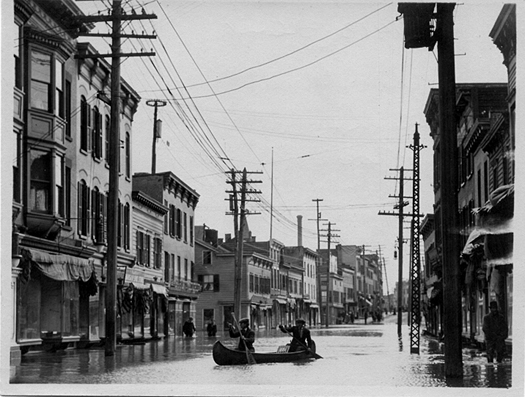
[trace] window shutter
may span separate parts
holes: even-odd
[[[213,281],[214,291],[217,292],[219,291],[219,287],[220,283],[219,279],[220,279],[218,274],[217,274],[213,276]]]

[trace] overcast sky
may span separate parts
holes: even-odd
[[[142,97],[133,126],[133,172],[150,172],[153,122],[153,108],[146,106],[147,99],[167,99],[168,105],[159,109],[159,118],[163,120],[162,138],[157,141],[157,172],[172,171],[201,195],[196,211],[196,225],[205,224],[219,231],[220,236],[233,232],[233,219],[228,215],[226,171],[232,167],[263,172],[250,177],[263,182],[252,187],[262,190],[261,203],[248,203],[248,209],[262,214],[248,217],[249,226],[258,241],[268,240],[270,234],[271,170],[273,151],[273,237],[288,245],[297,245],[297,215],[303,215],[303,245],[317,249],[315,199],[319,197],[322,218],[334,223],[341,244],[366,245],[368,251],[381,250],[386,260],[390,293],[397,278],[397,261],[393,256],[398,230],[397,216],[378,216],[378,211],[392,211],[400,188],[394,179],[398,167],[412,168],[412,151],[405,147],[411,144],[416,122],[425,148],[421,152],[421,212],[432,212],[432,142],[423,112],[430,88],[438,88],[437,49],[403,50],[403,19],[398,19],[397,3],[310,1],[267,2],[263,1],[132,1],[126,2],[126,9],[143,3],[146,12],[158,15],[156,20],[126,23],[125,32],[157,31],[157,40],[126,40],[122,51],[156,51],[156,57],[129,58],[122,63],[122,75]],[[489,35],[504,2],[464,3],[454,11],[456,83],[507,82],[502,56]],[[76,3],[88,14],[110,5],[109,1]],[[103,53],[110,51],[107,43],[99,42],[95,46]],[[412,183],[405,182],[405,195],[412,195]],[[94,31],[108,30],[101,23]],[[403,274],[408,276],[408,261]]]

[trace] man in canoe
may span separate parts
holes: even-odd
[[[312,348],[312,341],[311,337],[310,330],[305,327],[306,321],[301,318],[297,318],[295,326],[286,327],[282,325],[278,325],[280,330],[285,333],[291,333],[293,337],[290,346],[289,352],[293,352],[301,350],[307,350]]]
[[[244,318],[239,321],[240,331],[233,325],[229,323],[229,333],[230,337],[235,338],[239,338],[239,342],[237,350],[244,351],[247,347],[249,351],[254,352],[255,350],[253,346],[255,339],[255,333],[249,326],[249,318]]]

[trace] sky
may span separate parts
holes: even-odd
[[[413,143],[413,136],[417,123],[423,147],[420,153],[420,209],[422,214],[431,213],[433,201],[432,174],[432,142],[423,112],[430,89],[438,87],[437,49],[403,49],[403,21],[394,2],[314,1],[147,1],[130,0],[123,2],[128,13],[131,7],[157,15],[157,19],[124,23],[125,33],[157,33],[156,40],[131,39],[123,41],[122,52],[155,51],[157,56],[129,58],[123,61],[121,75],[142,98],[133,123],[133,172],[151,172],[154,110],[145,101],[153,99],[165,100],[167,105],[158,109],[158,118],[162,120],[162,135],[156,146],[156,172],[171,171],[201,195],[195,213],[195,224],[218,230],[220,236],[233,232],[233,217],[228,214],[226,172],[232,168],[260,173],[250,175],[250,179],[262,181],[252,186],[263,193],[252,196],[262,201],[246,203],[248,210],[261,213],[248,216],[248,224],[257,241],[267,241],[271,235],[286,245],[298,245],[297,216],[302,215],[302,245],[317,249],[316,216],[316,199],[320,199],[321,229],[327,230],[329,221],[335,236],[330,244],[364,245],[367,252],[380,252],[385,258],[386,276],[385,291],[393,292],[398,272],[398,260],[393,257],[398,237],[398,217],[377,215],[380,211],[393,212],[399,192],[398,168],[413,169],[413,152],[405,147]],[[489,35],[504,2],[465,2],[456,6],[454,13],[456,83],[507,82],[507,77],[502,55]],[[85,1],[76,3],[88,15],[108,8],[110,1]],[[109,41],[92,40],[101,53],[109,52]],[[409,246],[405,244],[404,275],[408,278]],[[404,181],[405,195],[412,195],[412,182]],[[95,32],[110,31],[107,26],[98,23]],[[321,237],[321,248],[327,248],[327,238]],[[408,222],[403,237],[409,239],[410,231]]]

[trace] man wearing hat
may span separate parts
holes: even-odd
[[[493,362],[494,357],[495,355],[498,363],[502,362],[505,350],[505,340],[508,335],[508,329],[506,321],[503,315],[498,310],[498,305],[496,301],[491,301],[489,305],[490,311],[483,319],[483,327],[482,327],[485,337],[487,357],[488,362]]]
[[[290,346],[289,352],[292,352],[302,350],[307,350],[306,345],[310,350],[312,346],[312,341],[310,333],[310,330],[305,327],[305,320],[301,318],[297,318],[295,326],[290,326],[286,327],[282,325],[278,325],[280,330],[285,333],[291,333],[293,337]]]
[[[238,331],[235,326],[229,323],[229,333],[230,337],[235,338],[240,338],[237,350],[243,351],[247,348],[249,351],[254,352],[255,350],[253,346],[255,339],[255,333],[249,326],[249,318],[242,318],[239,322],[240,329]]]

